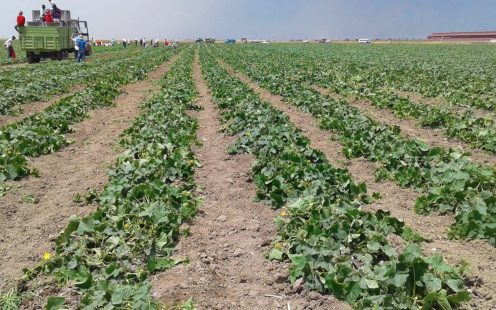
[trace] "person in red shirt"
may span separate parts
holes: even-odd
[[[19,33],[19,27],[24,27],[26,21],[22,11],[20,11],[18,16],[17,17],[17,24],[15,28],[17,32],[18,31]]]
[[[47,10],[45,14],[45,22],[48,23],[53,23],[54,19],[53,21],[53,16],[50,10]]]

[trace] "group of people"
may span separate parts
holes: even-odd
[[[137,39],[136,37],[135,41],[135,45],[138,46],[145,48],[152,47],[158,47],[160,46],[160,42],[158,39],[152,40],[154,39],[150,39],[148,42],[146,38]],[[177,48],[177,43],[176,41],[172,42],[170,42],[166,39],[164,39],[164,46],[167,47]],[[130,44],[129,40],[126,44]]]
[[[48,0],[49,4],[49,9],[43,3],[41,12],[40,21],[47,23],[60,22],[62,12],[57,6],[54,0]],[[15,59],[16,57],[15,51],[13,47],[13,43],[17,37],[13,36],[5,41],[4,45],[6,49],[8,59]],[[25,15],[24,17],[23,11],[20,11],[17,17],[17,22],[15,26],[15,31],[19,32],[21,28],[25,26],[26,22]]]
[[[40,17],[40,21],[46,23],[50,23],[59,22],[61,21],[62,11],[58,7],[55,2],[54,0],[47,0],[49,1],[49,5],[48,9],[43,3]]]
[[[132,42],[130,39],[123,38],[122,41],[117,41],[114,39],[106,42],[98,41],[91,37],[91,42],[93,46],[113,46],[116,44],[121,44],[125,48],[131,46]],[[161,43],[160,43],[159,39],[152,39],[148,41],[145,37],[138,40],[137,37],[134,41],[134,45],[145,48],[152,47],[159,47]],[[171,42],[166,39],[164,39],[163,43],[165,47],[177,48],[178,45],[176,41]]]

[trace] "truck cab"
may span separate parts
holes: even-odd
[[[78,35],[82,35],[85,40],[89,43],[89,37],[88,26],[86,21],[75,20],[71,19],[70,11],[63,10],[60,22],[46,23],[41,20],[41,10],[33,10],[33,20],[27,23],[26,26],[19,28],[19,32],[21,47],[26,53],[28,63],[38,63],[42,59],[64,60],[68,58],[70,53],[75,53],[75,45],[72,38]],[[88,48],[86,51],[87,56],[91,55],[91,47],[88,43]]]

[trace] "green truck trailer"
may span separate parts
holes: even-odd
[[[73,20],[70,17],[70,11],[62,11],[62,17],[60,22],[52,23],[45,23],[40,20],[40,11],[33,11],[33,21],[27,23],[26,27],[20,27],[19,31],[21,47],[26,53],[28,63],[36,63],[43,59],[63,60],[69,58],[69,54],[75,52],[75,45],[73,39],[76,35],[82,35],[85,40],[89,43],[89,35],[87,21]],[[86,52],[87,57],[91,54],[91,47],[88,43],[88,48]]]

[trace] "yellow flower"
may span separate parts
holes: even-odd
[[[46,261],[50,260],[52,258],[52,254],[48,252],[45,252],[43,255],[43,260]]]
[[[281,217],[288,217],[289,216],[289,212],[286,210],[282,210],[280,214]]]
[[[274,249],[281,250],[283,250],[284,247],[283,244],[278,242],[279,243],[274,244]]]
[[[127,230],[129,229],[130,225],[129,223],[125,223],[124,225],[124,229]]]

